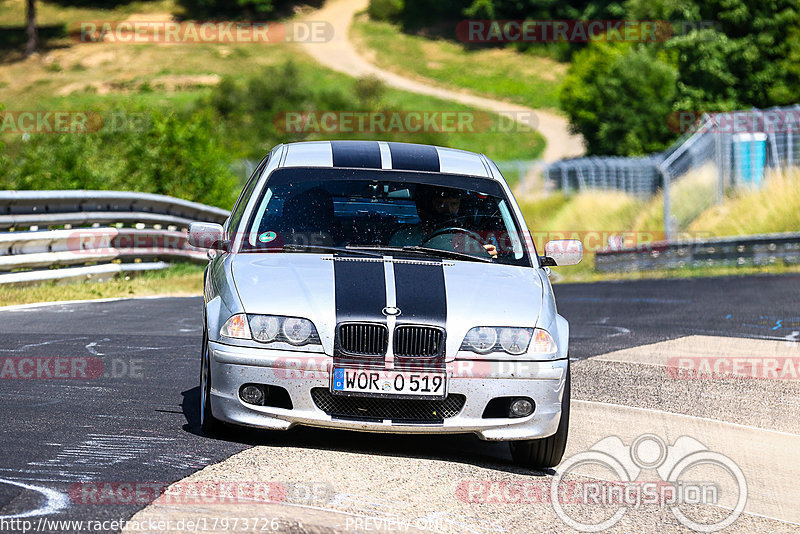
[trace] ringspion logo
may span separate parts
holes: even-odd
[[[619,436],[610,436],[599,441],[587,450],[564,459],[550,483],[550,502],[559,518],[568,526],[580,532],[601,532],[615,527],[628,511],[651,507],[668,508],[681,525],[697,532],[717,532],[732,525],[744,510],[748,494],[747,481],[741,468],[729,457],[711,450],[698,440],[688,436],[680,436],[671,444],[655,434],[641,434],[627,446]],[[709,518],[701,512],[710,505],[726,513]],[[573,479],[577,477],[591,479],[576,485]],[[657,478],[646,474],[655,472]],[[570,495],[569,490],[581,492]]]

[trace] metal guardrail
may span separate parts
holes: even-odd
[[[49,280],[105,279],[122,272],[162,269],[169,266],[164,260],[179,260],[203,263],[207,261],[206,253],[187,244],[186,230],[191,222],[202,221],[222,223],[230,215],[226,210],[162,195],[112,191],[77,191],[0,191],[0,229],[13,231],[0,232],[0,284],[37,282]]]
[[[607,249],[599,251],[595,254],[595,268],[601,272],[622,272],[690,267],[715,266],[768,265],[780,263],[791,265],[800,264],[800,233],[778,233],[758,235],[729,237],[687,241],[657,242],[624,249]]]
[[[114,223],[175,226],[180,227],[186,226],[195,221],[202,221],[222,223],[229,215],[228,211],[198,203],[156,194],[115,191],[96,191],[80,190],[54,191],[0,191],[0,229],[58,226],[63,225],[106,225]]]

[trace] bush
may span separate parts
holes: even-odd
[[[577,54],[558,95],[562,107],[569,117],[572,130],[583,134],[589,154],[606,154],[637,155],[664,149],[674,137],[667,124],[668,117],[673,108],[677,71],[643,47],[616,46],[605,43],[596,42]]]
[[[199,113],[186,118],[173,113],[164,114],[150,113],[147,121],[141,121],[141,128],[118,131],[102,130],[96,133],[64,135],[41,135],[32,137],[18,146],[15,155],[0,158],[0,189],[80,189],[125,190],[164,194],[230,209],[238,194],[239,182],[230,169],[230,160],[215,136],[217,124],[209,113]]]
[[[400,20],[404,7],[404,0],[370,0],[370,2],[367,10],[371,19],[381,21],[388,21],[395,22]]]
[[[213,19],[221,17],[240,20],[263,20],[267,17],[290,14],[293,6],[301,4],[316,3],[307,1],[287,0],[178,0],[178,5],[183,8],[187,17],[192,18],[198,18]]]
[[[371,107],[380,103],[385,92],[385,85],[381,80],[373,75],[369,75],[357,80],[354,87],[354,91],[357,97],[360,102]]]

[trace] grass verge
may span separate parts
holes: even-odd
[[[598,273],[592,269],[587,271],[576,270],[570,271],[576,267],[569,266],[552,268],[555,274],[554,283],[585,283],[611,281],[646,280],[659,279],[680,279],[714,277],[741,277],[757,275],[774,275],[800,273],[800,265],[790,266],[782,264],[777,264],[766,266],[725,266],[703,267],[690,267],[675,269],[654,270],[619,273]]]
[[[565,75],[568,66],[553,59],[520,52],[507,48],[470,49],[458,43],[442,39],[432,39],[403,33],[399,26],[385,22],[372,21],[366,14],[359,14],[351,27],[351,36],[369,55],[369,59],[381,67],[402,74],[435,81],[444,86],[468,89],[477,93],[513,102],[535,108],[559,108],[557,90]]]
[[[203,274],[203,266],[191,264],[175,264],[161,271],[145,272],[133,277],[121,276],[105,282],[91,282],[63,283],[51,282],[27,286],[14,286],[0,285],[0,306],[60,301],[151,296],[202,296]]]
[[[663,197],[659,194],[648,200],[642,200],[622,193],[601,191],[590,191],[567,197],[559,193],[544,197],[520,200],[520,206],[540,254],[546,241],[562,238],[576,238],[584,242],[584,259],[579,265],[554,269],[556,279],[565,282],[591,282],[595,281],[718,276],[743,276],[756,274],[800,272],[800,266],[778,264],[766,266],[716,266],[622,273],[599,273],[594,270],[594,253],[607,246],[608,237],[615,234],[625,236],[627,246],[663,239]],[[717,186],[715,170],[703,168],[675,182],[671,198],[680,238],[747,235],[798,231],[800,227],[800,170],[770,173],[760,190],[741,189],[730,194],[720,205],[716,205]]]

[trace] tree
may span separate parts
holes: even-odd
[[[667,121],[673,106],[678,74],[675,68],[660,59],[644,46],[616,45],[600,42],[594,42],[585,49],[577,53],[559,94],[562,107],[569,117],[571,130],[583,134],[589,154],[638,155],[664,149],[675,135],[669,129]]]
[[[35,0],[26,0],[26,22],[28,39],[25,52],[24,57],[29,57],[37,51],[38,47],[38,34],[36,24],[36,7]]]

